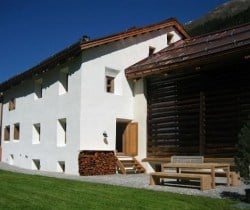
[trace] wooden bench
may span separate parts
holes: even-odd
[[[234,171],[230,171],[230,185],[233,186],[239,186],[240,184],[240,177],[239,173],[238,173]],[[210,173],[211,172],[206,169],[205,170],[199,169],[194,169],[192,170],[188,169],[184,169],[183,171],[182,169],[182,173],[195,174],[202,174],[209,175]],[[215,177],[227,177],[226,173],[222,171],[215,171]],[[165,167],[164,165],[166,164],[161,164],[161,171],[163,172],[167,172]]]
[[[238,173],[234,171],[230,171],[230,186],[239,186],[240,184],[240,177],[239,173]],[[183,173],[194,174],[202,174],[209,175],[210,173],[209,171],[195,170],[197,171],[191,170],[193,171],[184,170],[186,171],[182,171]],[[226,173],[222,171],[215,171],[215,177],[226,177]]]
[[[203,174],[198,174],[180,173],[174,173],[160,172],[150,173],[150,185],[160,185],[161,183],[161,179],[164,178],[174,179],[183,180],[198,180],[200,183],[200,188],[202,191],[211,189],[212,185],[212,180],[211,175]]]

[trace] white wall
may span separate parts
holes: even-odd
[[[0,142],[0,162],[2,159],[2,145],[1,147],[2,143],[2,137],[1,139],[2,133],[2,110],[3,104],[1,102],[1,97],[0,99],[0,139],[1,137]]]
[[[0,130],[2,126],[2,123],[1,125],[2,122],[2,109],[3,105],[0,101]],[[1,138],[0,141],[1,143]],[[1,97],[1,96],[0,95],[0,97]],[[1,100],[1,99],[0,98],[0,100]],[[1,144],[0,143],[0,145],[1,145]]]
[[[78,162],[80,131],[79,123],[80,121],[80,99],[81,91],[80,87],[81,81],[80,71],[78,71],[80,64],[79,65],[80,58],[73,63],[63,66],[59,66],[49,72],[37,76],[36,78],[25,81],[21,84],[15,87],[13,87],[5,93],[5,100],[3,110],[3,133],[5,125],[10,125],[10,141],[6,141],[2,140],[3,152],[3,156],[2,161],[10,163],[11,161],[15,165],[32,170],[32,159],[36,159],[40,160],[41,170],[50,171],[57,171],[58,167],[58,161],[65,161],[66,168],[65,173],[78,174]],[[57,146],[57,126],[58,120],[63,118],[67,118],[67,144],[63,146]],[[60,87],[59,79],[61,70],[66,68],[69,72],[69,87],[67,93],[59,95]],[[42,77],[43,83],[43,98],[36,99],[34,91],[34,81]],[[35,124],[40,122],[40,143],[32,143],[33,129],[33,124]],[[20,140],[13,140],[13,127],[14,123],[20,123]],[[16,109],[11,111],[8,110],[8,100],[13,97],[16,97]]]
[[[146,99],[144,93],[144,87],[138,87],[139,83],[135,83],[126,79],[124,70],[131,65],[147,57],[148,57],[149,49],[150,46],[156,48],[155,52],[159,51],[167,46],[167,32],[173,32],[175,41],[181,39],[177,32],[173,31],[173,28],[168,28],[170,29],[157,31],[152,33],[148,33],[137,37],[130,38],[117,42],[109,44],[83,52],[82,76],[81,119],[81,150],[115,150],[116,136],[116,119],[125,119],[139,122],[139,158],[141,159],[146,157],[146,109],[147,111]],[[119,71],[119,89],[118,94],[113,94],[105,92],[105,70],[107,68]],[[108,135],[108,144],[104,142],[102,133],[106,131]],[[134,92],[134,84],[136,90],[141,88],[140,93],[137,91]]]
[[[126,39],[86,50],[82,54],[81,58],[72,61],[66,65],[60,66],[41,75],[25,81],[19,85],[12,88],[4,93],[5,100],[3,108],[3,123],[2,132],[7,124],[11,126],[11,137],[10,141],[2,141],[3,152],[2,161],[10,163],[25,168],[30,169],[35,168],[34,160],[40,160],[41,170],[50,171],[60,171],[59,162],[65,164],[65,173],[78,174],[78,155],[80,150],[115,150],[116,136],[116,119],[124,119],[139,122],[139,153],[138,157],[141,159],[146,157],[146,112],[147,108],[145,94],[145,89],[142,80],[135,83],[127,80],[124,73],[124,69],[148,56],[150,46],[156,48],[156,52],[167,46],[167,33],[174,29],[169,28]],[[57,142],[58,132],[57,134],[58,119],[64,119],[65,117],[67,124],[67,141],[66,146],[62,144],[58,146]],[[115,84],[116,89],[114,94],[106,92],[105,83],[105,74],[113,73],[116,75]],[[69,72],[69,83],[68,92],[64,93],[63,87],[60,83],[60,71]],[[34,81],[40,79],[43,81],[43,97],[36,99],[34,91]],[[32,143],[33,124],[40,123],[40,143]],[[13,140],[13,125],[20,122],[20,140],[17,141]],[[16,110],[8,111],[8,100],[16,96]],[[107,141],[104,141],[103,132],[108,134]],[[175,32],[175,41],[180,38]]]

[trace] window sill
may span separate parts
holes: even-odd
[[[14,138],[13,142],[17,143],[21,141],[19,139],[15,139]]]
[[[66,147],[66,144],[62,145],[57,145],[57,147],[61,148],[62,147]]]

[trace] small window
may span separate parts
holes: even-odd
[[[14,163],[14,154],[10,154],[9,156],[9,160],[8,161],[10,165],[13,165]]]
[[[13,98],[9,101],[9,111],[14,110],[16,106],[16,100],[17,99]]]
[[[57,123],[57,146],[65,146],[67,141],[66,135],[66,131],[67,127],[66,118],[62,118],[64,119],[59,119]]]
[[[33,139],[32,143],[35,144],[41,143],[40,142],[40,123],[36,123],[38,124],[33,124]]]
[[[58,161],[57,166],[57,171],[60,172],[64,173],[65,171],[65,161]]]
[[[171,33],[167,33],[167,44],[169,45],[173,43],[173,39],[174,35]]]
[[[64,71],[60,72],[59,85],[59,95],[60,95],[64,94],[68,92],[68,84],[69,74],[66,72],[62,72]]]
[[[38,79],[40,80],[36,80],[34,85],[35,99],[43,98],[42,97],[42,79]]]
[[[19,140],[20,136],[20,125],[21,124],[17,123],[15,124],[14,125],[14,140]]]
[[[38,159],[32,159],[32,169],[35,170],[40,170],[41,166],[40,164],[40,160]]]
[[[149,56],[150,56],[155,52],[155,48],[151,46],[149,48]]]
[[[121,95],[122,93],[122,74],[118,74],[121,72],[120,71],[112,68],[106,67],[105,68],[105,76],[103,82],[104,80],[104,91],[108,93],[112,93],[116,95]]]
[[[109,93],[114,93],[114,80],[115,78],[114,77],[106,76],[106,91]]]
[[[4,139],[5,141],[9,141],[10,139],[10,126],[5,126],[4,131]]]

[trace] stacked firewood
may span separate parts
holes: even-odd
[[[98,175],[102,175],[115,174],[116,172],[116,163],[117,159],[113,151],[81,151],[79,154],[79,159],[78,157],[79,165],[79,174],[82,176]]]

